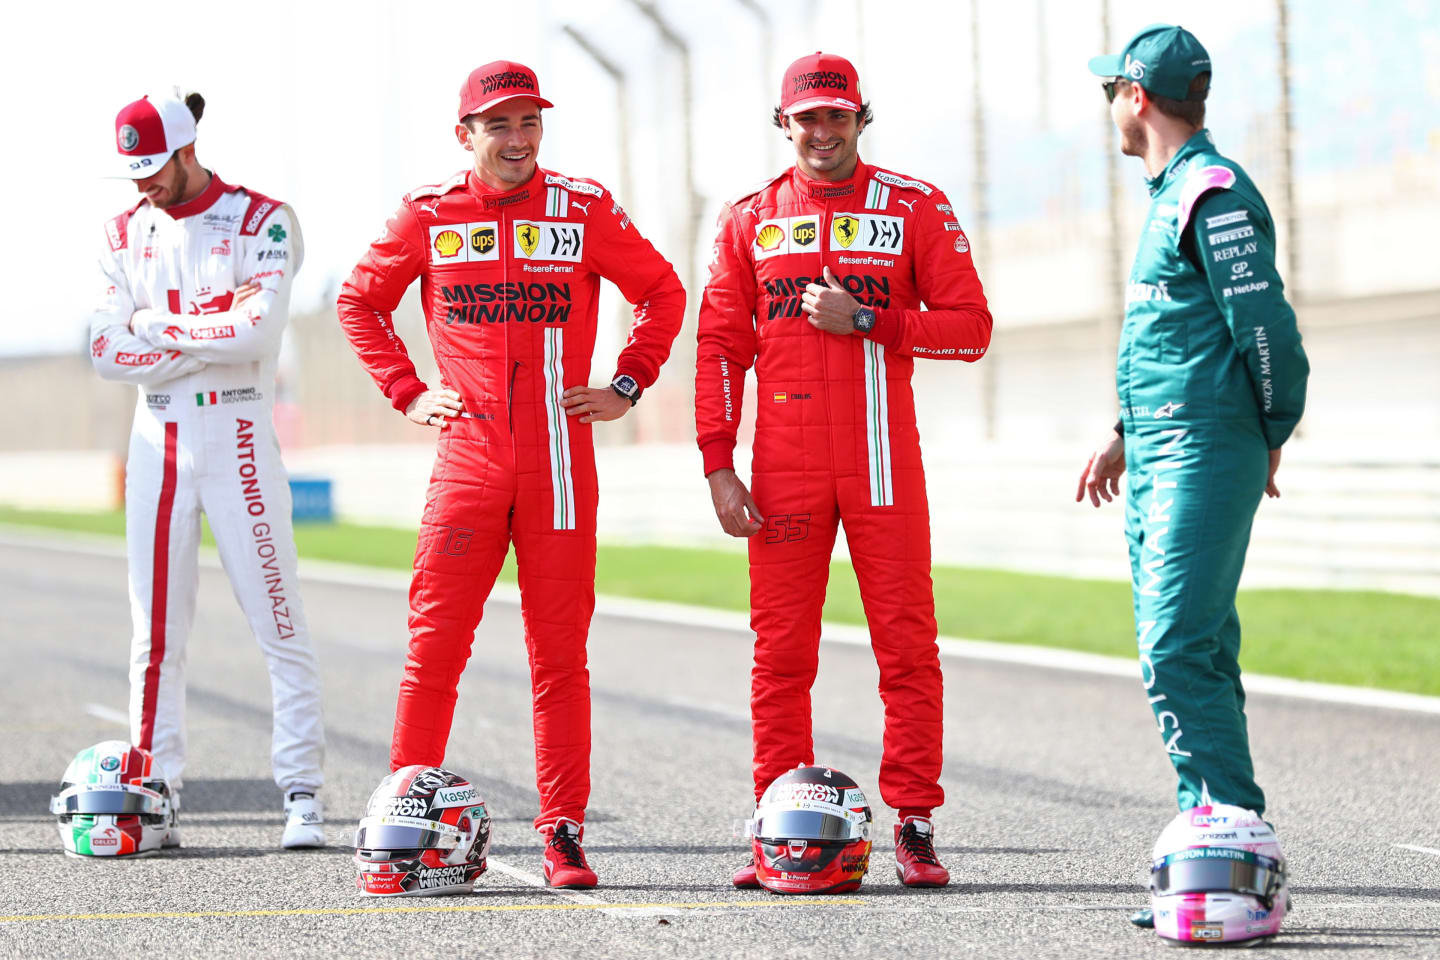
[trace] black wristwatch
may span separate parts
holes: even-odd
[[[611,385],[613,390],[622,397],[629,400],[632,406],[636,404],[643,391],[635,379],[628,375],[619,375],[613,380]]]
[[[861,306],[854,312],[852,321],[854,330],[862,335],[871,332],[875,324],[876,317],[874,311],[868,307]]]

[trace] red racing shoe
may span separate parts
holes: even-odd
[[[581,844],[583,836],[583,826],[571,820],[561,818],[556,824],[546,846],[544,857],[544,874],[549,885],[554,888],[587,889],[597,887],[598,881],[596,873],[589,868]]]
[[[753,857],[737,870],[732,877],[732,885],[739,889],[757,889],[761,886],[757,877],[755,861]]]
[[[922,817],[908,817],[895,826],[896,864],[897,876],[903,885],[914,887],[940,887],[948,884],[950,877],[948,870],[940,863],[936,855],[933,842],[933,826],[930,820]]]

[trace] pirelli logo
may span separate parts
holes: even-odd
[[[455,263],[499,260],[499,244],[498,221],[431,225],[429,229],[430,260],[433,265]]]

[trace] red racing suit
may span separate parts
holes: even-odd
[[[653,383],[682,324],[685,293],[672,267],[641,235],[603,186],[539,169],[526,184],[504,193],[490,189],[471,171],[410,193],[346,282],[338,301],[340,323],[365,367],[398,411],[425,390],[389,319],[405,291],[418,276],[428,332],[443,384],[461,395],[465,412],[441,432],[416,551],[410,597],[410,649],[399,694],[391,755],[392,770],[410,764],[443,765],[459,683],[485,603],[512,540],[515,545],[532,682],[539,813],[534,825],[543,832],[561,817],[582,823],[589,792],[590,704],[585,642],[594,605],[597,484],[590,425],[566,415],[560,401],[566,388],[588,385],[601,277],[612,280],[636,309],[630,339],[619,355],[616,375],[631,375],[643,389]]]
[[[756,798],[783,771],[814,762],[809,691],[816,675],[824,591],[838,523],[843,521],[879,667],[885,727],[879,784],[884,801],[908,815],[925,813],[942,802],[942,687],[930,567],[929,514],[910,382],[914,357],[976,361],[988,348],[992,322],[964,234],[945,195],[933,185],[859,163],[849,181],[812,181],[794,168],[724,208],[699,318],[695,417],[706,474],[732,465],[747,369],[755,365],[759,391],[751,490],[766,523],[749,541],[752,623],[756,638],[751,698]],[[877,320],[868,335],[833,335],[810,325],[800,299],[811,279],[822,284],[825,265],[857,300],[874,308]]]

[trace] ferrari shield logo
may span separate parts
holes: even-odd
[[[847,215],[841,215],[834,218],[832,229],[834,239],[842,248],[849,248],[855,240],[859,232],[859,221],[854,217]]]
[[[536,225],[531,223],[522,223],[516,226],[516,238],[525,256],[529,257],[533,255],[538,245],[540,238],[540,232]]]

